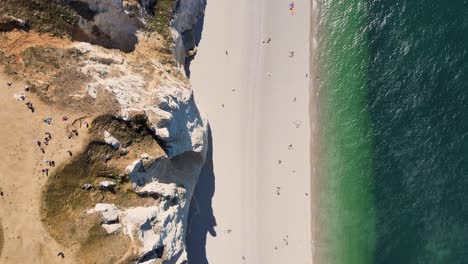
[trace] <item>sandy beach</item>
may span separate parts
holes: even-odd
[[[79,129],[79,137],[67,138],[67,124],[79,117],[80,113],[70,113],[57,110],[42,102],[31,93],[25,92],[26,100],[20,102],[15,99],[14,95],[23,92],[24,83],[6,76],[0,68],[0,102],[2,106],[0,113],[0,143],[3,153],[3,157],[0,161],[0,190],[4,193],[0,200],[0,220],[3,230],[4,246],[1,250],[0,263],[74,263],[71,249],[67,249],[57,243],[46,231],[41,220],[41,190],[48,177],[41,172],[41,168],[49,168],[49,176],[70,158],[66,150],[78,153],[86,138],[86,128]],[[34,143],[35,138],[42,141],[46,137],[45,132],[51,132],[52,138],[48,146],[44,146],[45,154],[41,153],[38,146]],[[35,113],[30,112],[25,105],[26,101],[31,101],[35,107]],[[46,117],[52,117],[52,125],[46,125],[42,119]],[[44,160],[53,160],[56,164],[54,168],[49,167]],[[70,121],[66,122],[61,120],[61,116],[68,116]],[[64,259],[56,256],[61,251],[66,255]],[[14,82],[11,87],[6,86],[8,81]]]
[[[310,51],[309,47],[311,2],[303,0],[294,2],[294,10],[290,10],[290,2],[278,1],[208,1],[201,39],[197,55],[191,66],[191,82],[194,88],[196,101],[202,113],[207,115],[210,125],[212,142],[206,167],[201,176],[198,188],[195,194],[196,202],[189,239],[189,259],[195,263],[312,263],[311,164],[311,115],[309,110],[310,96]],[[201,241],[203,245],[193,246]]]

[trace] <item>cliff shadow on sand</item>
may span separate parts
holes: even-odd
[[[213,213],[212,203],[212,199],[215,192],[215,179],[213,163],[213,149],[211,128],[208,123],[207,127],[208,135],[208,146],[206,160],[201,172],[199,178],[191,203],[188,219],[189,225],[189,229],[187,235],[187,251],[189,263],[206,264],[208,263],[206,252],[206,240],[208,232],[212,236],[217,236],[216,232],[214,228],[216,225],[216,219]]]

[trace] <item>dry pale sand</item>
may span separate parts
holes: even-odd
[[[86,139],[86,127],[79,130],[79,137],[69,140],[66,136],[66,124],[82,115],[60,111],[42,103],[33,95],[26,93],[26,101],[31,101],[36,107],[35,113],[31,113],[27,108],[24,102],[19,102],[14,98],[14,94],[22,92],[24,84],[20,81],[15,81],[3,74],[3,69],[0,69],[0,144],[2,151],[2,157],[0,161],[0,187],[4,194],[0,199],[0,220],[3,226],[4,246],[1,252],[0,263],[4,264],[11,263],[74,263],[71,250],[63,247],[54,241],[46,231],[40,219],[41,190],[47,180],[46,176],[41,174],[41,168],[46,168],[45,159],[56,161],[55,168],[50,169],[49,175],[62,164],[70,159],[66,151],[70,149],[74,153],[78,152]],[[46,130],[52,134],[51,144],[45,147],[45,154],[41,153],[37,145],[33,142],[35,139],[44,140]],[[48,125],[42,122],[43,117],[50,117],[54,119],[52,125]],[[65,114],[71,119],[65,123],[60,119]],[[64,252],[65,258],[56,257],[58,252]],[[10,81],[15,83],[10,87],[5,84]]]
[[[208,2],[202,36],[197,55],[191,66],[191,82],[194,88],[196,101],[202,113],[207,114],[212,133],[212,161],[214,176],[214,193],[212,199],[212,216],[201,215],[197,221],[199,226],[205,217],[213,227],[206,239],[206,261],[203,252],[191,252],[193,263],[244,263],[312,263],[311,208],[311,119],[309,108],[311,88],[310,81],[310,0],[293,1],[295,5],[295,14],[288,9],[291,1],[275,0],[252,1],[242,0],[237,1],[219,0]],[[210,185],[204,181],[206,177],[202,173],[200,184]],[[202,190],[196,198],[204,195]],[[210,212],[201,210],[200,214]],[[292,50],[295,56],[290,57]]]

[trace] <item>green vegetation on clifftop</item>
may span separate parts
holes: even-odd
[[[47,32],[56,35],[65,35],[63,34],[71,35],[73,27],[78,21],[79,17],[69,6],[65,5],[63,1],[57,0],[0,0],[0,14],[5,15],[9,15],[24,20],[28,21],[31,27],[32,28],[41,32]]]

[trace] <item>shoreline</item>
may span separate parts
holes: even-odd
[[[311,197],[315,197],[311,201],[311,247],[312,263],[321,263],[321,261],[316,253],[316,249],[318,245],[320,228],[319,224],[316,220],[316,216],[319,215],[320,202],[319,195],[320,185],[318,172],[319,156],[320,147],[318,147],[320,138],[319,133],[319,108],[318,104],[319,82],[320,71],[319,62],[319,46],[320,8],[318,0],[312,0],[310,7],[310,67],[310,90],[309,109],[311,129],[311,136],[310,153],[311,157],[310,161],[311,171],[311,184],[310,189]]]
[[[317,159],[321,165],[317,167],[321,190],[319,194],[318,223],[320,244],[317,248],[316,259],[329,263],[371,263],[375,237],[375,220],[371,188],[372,148],[369,138],[371,133],[368,113],[366,112],[367,48],[365,25],[365,10],[358,0],[347,3],[331,0],[321,4],[320,17],[319,67],[321,71],[318,97],[320,130],[318,134],[320,155]]]

